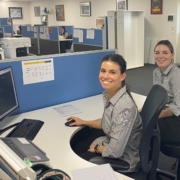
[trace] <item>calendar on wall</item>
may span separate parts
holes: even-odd
[[[22,62],[23,81],[23,83],[24,85],[29,84],[42,82],[54,80],[54,68],[53,59],[46,59],[42,60],[41,58],[41,60],[23,61]]]

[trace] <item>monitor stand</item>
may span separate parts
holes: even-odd
[[[16,124],[13,124],[3,129],[0,129],[0,135],[4,133],[6,131],[12,128],[13,127],[17,126],[19,123],[14,123]]]

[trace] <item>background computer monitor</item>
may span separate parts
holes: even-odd
[[[3,38],[4,36],[3,31],[0,31],[0,38]]]
[[[0,121],[2,121],[5,117],[9,115],[16,110],[19,106],[16,90],[13,76],[12,69],[13,68],[9,67],[8,68],[0,70]]]

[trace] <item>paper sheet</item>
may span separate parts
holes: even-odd
[[[64,105],[60,105],[53,108],[54,110],[58,112],[61,116],[69,116],[75,114],[77,114],[83,112],[83,111],[76,107],[70,104],[66,104]]]
[[[83,30],[79,30],[79,42],[83,42]]]
[[[31,26],[27,26],[27,31],[30,31],[31,30]]]
[[[78,38],[79,38],[79,29],[73,29],[73,37]]]
[[[34,38],[37,38],[37,33],[34,33]]]
[[[93,30],[89,30],[91,29],[87,30],[87,34],[86,38],[90,39],[94,39],[94,30],[92,29]]]
[[[40,27],[40,32],[43,33],[44,31],[44,27]]]
[[[109,164],[104,164],[102,165],[96,166],[82,169],[76,170],[74,170],[72,171],[72,175],[74,180],[118,180],[113,170]]]
[[[22,65],[23,79],[23,84],[29,84],[42,82],[54,80],[54,68],[53,59],[42,59],[40,60],[26,61],[22,61]]]

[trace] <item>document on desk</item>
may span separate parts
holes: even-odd
[[[68,116],[76,114],[82,113],[83,111],[76,107],[70,104],[66,104],[64,105],[60,105],[53,108],[53,109],[59,113],[60,115],[64,117],[64,116]]]
[[[77,170],[73,170],[72,172],[73,180],[118,180],[112,168],[109,164],[105,164],[97,166],[81,169]]]

